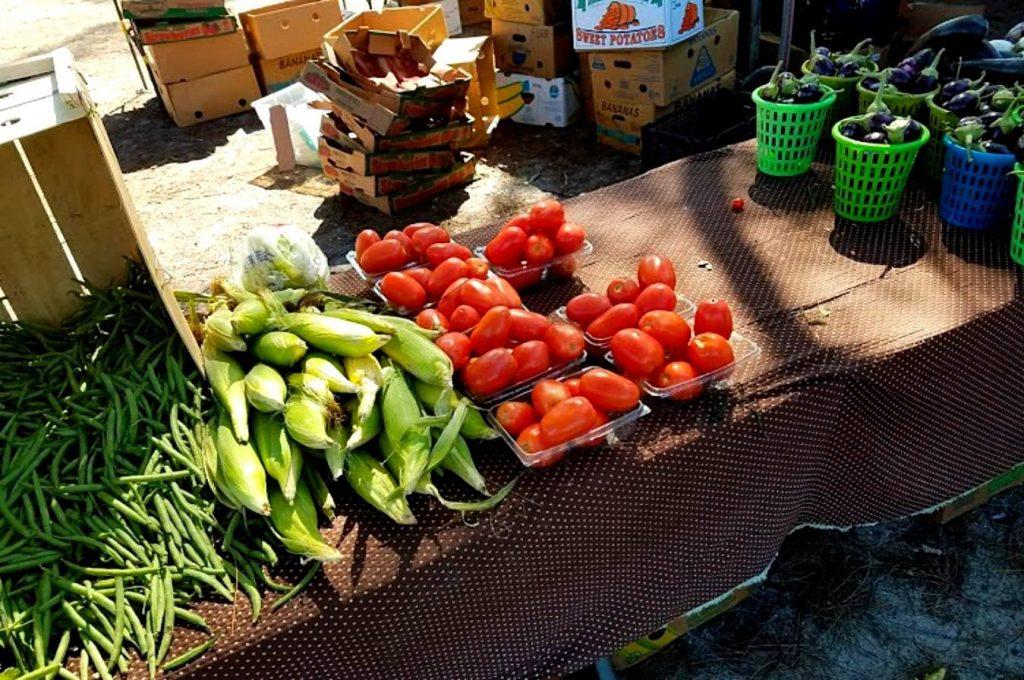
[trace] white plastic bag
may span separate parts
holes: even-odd
[[[253,102],[253,107],[266,130],[271,133],[270,110],[275,104],[284,106],[288,121],[289,135],[295,158],[297,164],[310,167],[321,167],[318,149],[321,122],[327,111],[323,109],[314,108],[311,104],[327,101],[325,97],[311,90],[300,83],[296,83]]]
[[[329,274],[328,262],[326,256],[307,233],[293,225],[256,227],[247,235],[244,249],[236,264],[235,278],[249,291],[256,292],[263,289],[278,290],[289,288],[301,288],[320,289],[325,288]]]

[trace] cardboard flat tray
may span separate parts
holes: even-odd
[[[368,176],[348,171],[336,166],[329,157],[322,157],[324,174],[351,189],[359,191],[371,197],[388,196],[405,191],[422,182],[430,182],[442,180],[452,171],[451,167],[435,172],[397,172],[389,174]],[[452,166],[455,166],[453,153]]]
[[[344,111],[335,110],[323,120],[321,131],[324,135],[347,144],[356,144],[360,148],[369,152],[376,152],[438,148],[447,149],[467,141],[473,135],[473,118],[465,114],[461,119],[419,130],[412,130],[392,135],[379,135],[372,130],[360,119]]]
[[[463,153],[462,160],[452,167],[448,172],[427,176],[421,181],[411,185],[404,190],[385,196],[372,196],[339,182],[340,191],[388,215],[394,214],[423,203],[437,195],[458,186],[468,183],[475,175],[476,157]]]
[[[320,155],[325,167],[325,174],[330,174],[327,169],[328,162],[337,169],[363,177],[396,173],[427,172],[446,170],[456,163],[456,155],[454,151],[446,149],[435,149],[376,153],[368,152],[335,139],[321,137],[319,147]]]

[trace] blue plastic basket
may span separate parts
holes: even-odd
[[[1014,168],[1015,160],[1013,154],[995,154],[972,151],[969,162],[966,150],[946,135],[944,141],[946,152],[940,203],[940,216],[945,222],[954,227],[978,230],[1006,227],[1012,215],[1015,184],[1013,176],[1009,174]]]

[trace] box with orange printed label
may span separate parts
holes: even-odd
[[[645,48],[664,48],[683,41],[699,32],[703,27],[703,0],[573,0],[574,48],[579,51],[622,50]]]

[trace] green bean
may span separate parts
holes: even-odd
[[[40,667],[35,670],[29,672],[18,676],[18,680],[38,680],[47,677],[51,674],[56,673],[61,666],[59,663],[55,663]]]
[[[114,636],[112,642],[113,649],[110,653],[107,664],[109,666],[114,665],[120,657],[121,650],[126,622],[126,614],[125,610],[126,606],[124,591],[124,582],[122,577],[115,577],[115,607]]]
[[[120,484],[144,484],[174,480],[187,478],[192,476],[192,472],[188,470],[177,470],[166,472],[124,476],[116,478],[116,482]]]
[[[89,656],[84,646],[80,653],[79,664],[79,678],[82,680],[89,680],[91,676],[89,669]]]
[[[101,680],[113,680],[109,670],[105,664],[101,654],[95,643],[92,640],[86,639],[82,641],[84,648],[100,676]]]
[[[55,562],[61,558],[61,554],[56,552],[48,551],[43,551],[29,557],[2,565],[0,565],[0,575],[5,574],[16,573],[20,571],[37,568],[41,566]]]
[[[224,550],[230,550],[234,535],[242,518],[242,512],[234,512],[232,515],[224,534],[221,545]]]
[[[201,644],[194,647],[188,650],[182,654],[168,661],[163,666],[163,670],[168,671],[173,670],[189,663],[197,658],[213,647],[215,641],[211,639]]]
[[[173,635],[175,619],[175,598],[173,585],[169,571],[165,571],[163,581],[164,612],[163,631],[163,637],[160,643],[156,657],[156,661],[158,664],[162,662],[169,651]]]
[[[321,562],[315,561],[310,568],[302,578],[293,588],[273,602],[270,606],[270,610],[274,611],[283,606],[292,599],[306,587],[310,583],[321,567]]]
[[[161,569],[157,566],[130,568],[126,569],[97,567],[86,567],[65,561],[64,563],[73,570],[90,576],[111,577],[128,577],[148,575],[159,571]]]
[[[33,642],[37,666],[45,664],[50,633],[51,617],[50,608],[46,608],[36,613],[33,617]],[[44,571],[39,581],[37,602],[45,602],[51,598],[51,582],[49,574]]]

